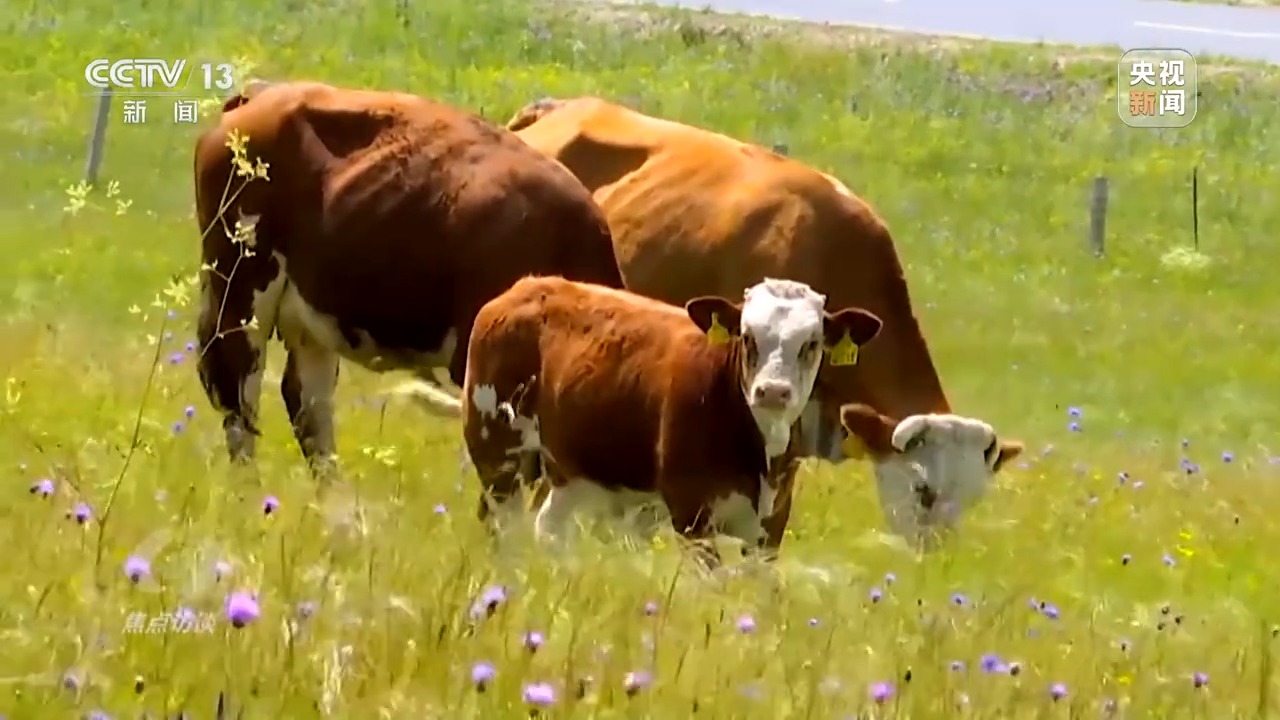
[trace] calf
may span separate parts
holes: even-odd
[[[236,460],[252,459],[267,342],[278,336],[289,351],[280,387],[301,451],[316,469],[334,454],[333,401],[340,356],[374,371],[406,370],[432,383],[434,406],[456,416],[462,403],[443,391],[461,385],[472,319],[481,306],[527,274],[551,274],[622,287],[607,223],[586,189],[563,167],[482,118],[419,96],[301,83],[260,84],[227,102],[218,124],[198,137],[195,150],[195,196],[202,243],[199,377],[212,404],[223,413],[228,453]],[[229,237],[228,227],[240,219],[256,229],[251,237]],[[248,179],[244,169],[265,161],[270,182]],[[249,139],[242,156],[228,137],[234,132]]]
[[[539,538],[558,537],[577,510],[587,508],[617,515],[629,506],[661,499],[676,530],[695,540],[717,531],[738,537],[754,548],[763,540],[762,519],[770,516],[779,489],[770,465],[788,449],[792,428],[810,397],[825,349],[836,363],[853,361],[857,348],[877,336],[882,321],[860,307],[826,313],[825,297],[798,281],[767,279],[747,290],[741,303],[714,296],[693,298],[682,308],[631,293],[556,277],[525,277],[481,309],[472,328],[463,391],[464,438],[484,489],[479,511],[482,521],[489,517],[491,501],[501,508],[544,467],[550,487],[537,511],[535,526]]]

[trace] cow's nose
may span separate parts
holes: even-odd
[[[753,401],[756,406],[768,408],[778,408],[785,407],[791,399],[792,391],[789,384],[782,382],[764,382],[756,385],[753,391]]]

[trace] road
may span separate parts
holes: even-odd
[[[869,27],[927,34],[1019,42],[1040,42],[1079,45],[1113,45],[1126,49],[1159,47],[1184,49],[1197,56],[1211,54],[1280,65],[1280,7],[1265,8],[1149,0],[1071,0],[1062,3],[1043,0],[852,0],[652,0],[660,5],[769,16],[787,19]]]

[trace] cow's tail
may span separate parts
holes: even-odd
[[[414,379],[397,385],[383,395],[389,398],[406,398],[412,400],[425,410],[437,416],[458,418],[462,416],[462,403],[460,398],[455,397],[436,385],[420,379]]]

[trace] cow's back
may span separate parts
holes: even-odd
[[[398,368],[447,346],[446,332],[456,328],[462,346],[477,310],[525,274],[554,274],[618,287],[622,285],[606,220],[584,187],[564,167],[481,118],[432,100],[408,94],[344,89],[317,83],[285,83],[268,87],[224,115],[222,128],[248,126],[250,152],[268,161],[270,180],[246,195],[240,211],[261,216],[257,231],[265,250],[285,260],[290,282],[313,309],[336,320],[344,338],[342,355],[362,363]],[[461,382],[462,362],[452,362],[455,381]]]
[[[862,307],[885,319],[883,335],[861,361],[863,372],[823,366],[824,383],[844,386],[841,397],[871,399],[881,408],[899,416],[948,408],[912,307],[905,276],[888,226],[871,207],[838,180],[798,161],[708,130],[642,114],[598,98],[571,99],[517,132],[525,141],[560,160],[591,189],[609,221],[627,289],[679,305],[698,295],[736,296],[765,277],[784,277],[805,283],[827,296],[828,307]],[[858,375],[874,379],[859,383]]]

